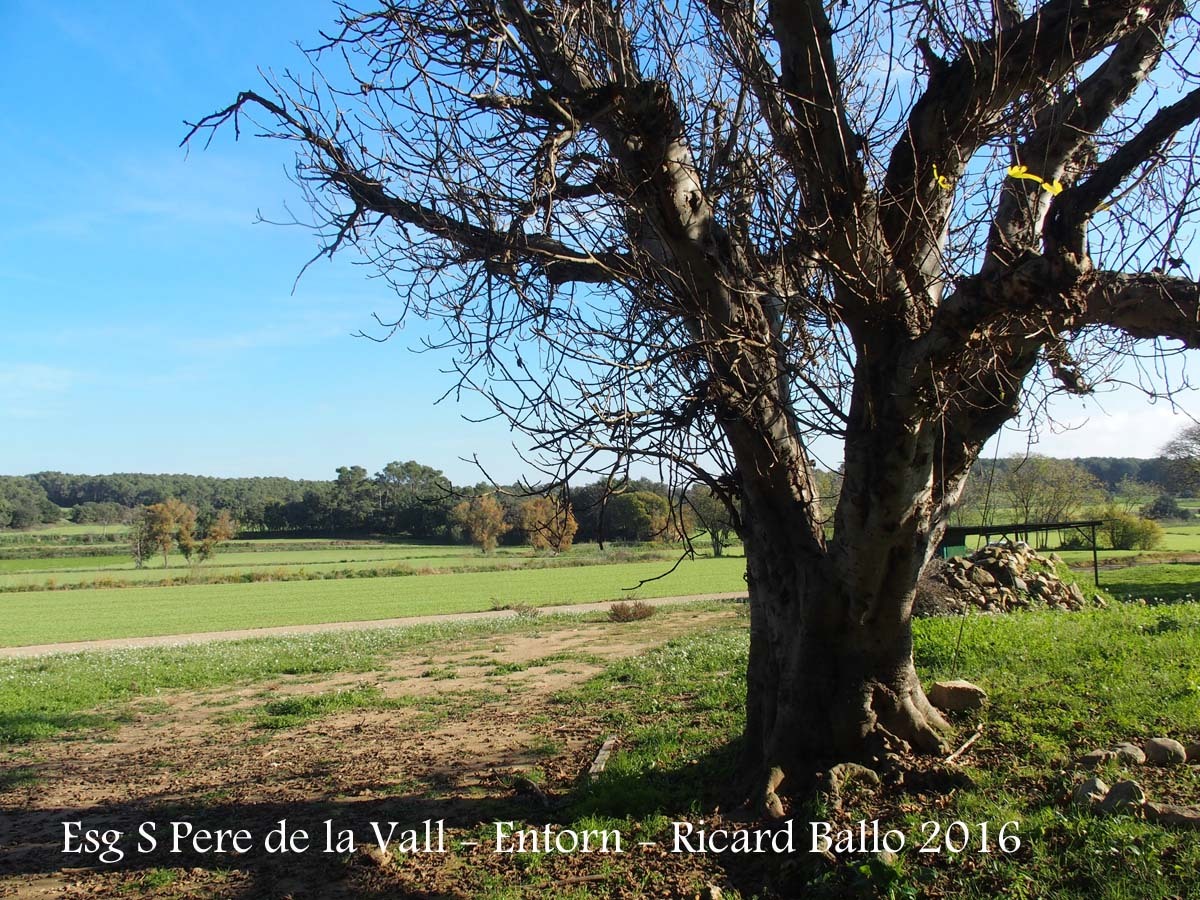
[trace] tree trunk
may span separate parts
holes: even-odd
[[[743,538],[746,550],[751,613],[746,742],[748,776],[767,779],[769,795],[784,776],[786,793],[802,793],[812,788],[812,776],[847,761],[875,768],[887,754],[908,751],[938,753],[951,727],[927,700],[912,662],[911,608],[919,576],[941,530],[935,490],[935,428],[876,403],[870,425],[859,432],[854,447],[848,438],[843,482],[834,538],[827,543],[802,452],[780,454],[781,440],[774,439],[772,464],[766,464],[751,441],[733,440],[741,451],[744,509]],[[782,480],[795,485],[788,501],[780,503]],[[956,497],[962,481],[951,479],[947,486]]]
[[[771,549],[761,545],[770,538],[760,533],[747,541],[751,615],[746,736],[747,762],[753,778],[777,769],[785,775],[788,790],[807,790],[810,776],[844,761],[876,766],[886,753],[911,749],[937,753],[950,727],[926,699],[913,666],[911,620],[905,615],[891,625],[853,620],[853,607],[825,559],[783,573],[770,565]]]

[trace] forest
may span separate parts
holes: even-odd
[[[413,461],[394,461],[372,476],[362,465],[341,466],[330,481],[269,477],[227,478],[185,474],[122,473],[89,475],[47,471],[25,476],[0,476],[0,528],[23,529],[67,518],[80,524],[117,524],[126,522],[133,509],[175,498],[195,507],[203,521],[226,509],[246,533],[403,535],[418,539],[453,539],[452,509],[465,498],[492,492],[512,519],[520,503],[538,490],[518,484],[498,488],[484,484],[457,487],[438,469]],[[651,539],[680,507],[713,526],[727,521],[702,492],[693,488],[683,501],[657,480],[644,478],[614,481],[599,480],[572,488],[567,494],[579,526],[576,541]],[[1092,457],[1068,461],[1088,473],[1099,491],[1116,493],[1123,484],[1138,483],[1158,495],[1170,496],[1181,486],[1171,459]],[[1005,507],[1001,483],[1025,458],[1011,457],[977,462],[963,505],[977,503],[990,482],[997,485],[995,506]],[[656,526],[649,531],[632,520],[640,517],[623,510],[628,501],[613,502],[615,498],[637,496],[637,507],[652,506]],[[831,498],[836,494],[837,473],[821,472],[822,495]],[[518,527],[505,536],[508,543],[522,540]]]

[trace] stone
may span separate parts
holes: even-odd
[[[1146,755],[1141,748],[1134,744],[1126,742],[1122,742],[1114,746],[1112,750],[1117,759],[1122,762],[1140,766],[1146,762]]]
[[[1109,790],[1108,786],[1098,777],[1093,776],[1079,783],[1072,792],[1071,800],[1074,805],[1091,807],[1103,801]]]
[[[1157,803],[1148,801],[1143,805],[1147,818],[1160,824],[1172,826],[1181,826],[1200,827],[1200,808]]]
[[[1019,576],[1013,578],[1011,586],[1014,590],[1020,593],[1027,593],[1029,589],[1027,582]]]
[[[1142,746],[1148,763],[1160,766],[1171,766],[1184,764],[1188,759],[1186,750],[1181,743],[1173,739],[1160,737],[1151,739]]]
[[[1083,755],[1079,760],[1079,765],[1087,769],[1094,769],[1116,758],[1117,754],[1114,751],[1108,750],[1097,749]]]
[[[964,680],[954,680],[934,683],[927,691],[927,697],[932,704],[943,711],[960,712],[977,709],[983,706],[987,698],[986,692],[977,686]]]
[[[993,587],[996,583],[996,579],[981,567],[975,566],[969,572],[969,577],[972,582],[981,587]]]
[[[1193,742],[1188,745],[1185,750],[1188,763],[1200,763],[1200,742]]]
[[[1097,811],[1101,813],[1127,812],[1136,810],[1142,807],[1146,800],[1146,796],[1142,788],[1136,781],[1124,780],[1116,783],[1112,786],[1097,807]]]
[[[1068,586],[1069,593],[1072,600],[1081,605],[1086,603],[1086,598],[1078,584],[1073,583]]]
[[[368,845],[364,844],[357,849],[357,858],[360,863],[382,869],[390,869],[397,862],[392,855],[382,850],[376,845]]]
[[[1098,594],[1093,594],[1093,604],[1097,607],[1101,609],[1107,609],[1108,605],[1102,596]]]

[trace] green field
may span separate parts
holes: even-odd
[[[58,524],[42,526],[28,530],[10,532],[5,535],[6,539],[18,542],[25,542],[42,541],[59,536],[71,536],[89,534],[101,535],[106,534],[123,534],[129,530],[129,526],[117,524],[105,526],[94,524],[78,524],[62,522]]]
[[[1101,583],[1108,592],[1117,597],[1135,599],[1143,599],[1150,603],[1188,601],[1200,597],[1200,563],[1159,563],[1101,571]]]
[[[193,581],[199,583],[234,579],[240,575],[269,578],[298,578],[337,572],[367,575],[388,574],[427,574],[443,572],[606,563],[676,558],[683,548],[658,545],[609,548],[603,551],[589,544],[557,556],[535,554],[525,547],[502,547],[487,555],[463,545],[447,545],[305,540],[290,542],[234,542],[207,563],[189,565],[181,555],[172,552],[165,567],[158,555],[139,570],[129,556],[117,554],[0,559],[0,591],[18,589],[59,589],[76,585],[102,587]],[[93,548],[58,548],[56,552],[89,550]]]
[[[94,526],[74,526],[51,551],[65,555],[38,559],[48,532],[28,533],[31,558],[0,559],[0,646],[322,623],[476,611],[514,604],[546,605],[632,597],[625,589],[669,570],[682,548],[662,545],[599,548],[584,544],[559,557],[539,555],[524,547],[502,547],[486,556],[469,546],[374,540],[274,539],[233,541],[203,566],[190,566],[176,553],[164,569],[157,557],[139,570],[116,543],[101,556],[70,555],[94,551],[97,545],[72,543],[97,531]],[[1102,571],[1100,583],[1116,597],[1175,600],[1200,595],[1200,565],[1156,562],[1154,554],[1143,554],[1146,565]],[[669,577],[646,584],[636,595],[645,597],[744,590],[744,559],[729,557],[719,560],[701,558],[685,562]],[[1168,554],[1200,553],[1200,525],[1170,525],[1162,552]],[[1091,562],[1091,551],[1059,551],[1071,563]],[[1101,551],[1102,560],[1137,556],[1137,551]]]
[[[631,592],[640,580],[663,575],[673,564],[663,561],[521,571],[463,573],[417,577],[380,577],[360,579],[179,586],[162,588],[104,589],[0,594],[0,647],[94,639],[171,634],[479,611],[510,604],[552,605],[637,597],[654,597],[745,590],[743,558],[685,560],[673,573]]]

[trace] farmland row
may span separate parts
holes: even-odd
[[[185,633],[479,611],[514,605],[547,605],[744,590],[745,560],[740,558],[686,560],[668,574],[672,562],[658,561],[562,568],[361,579],[151,587],[135,590],[88,589],[29,593],[11,593],[0,596],[0,647],[79,640]]]

